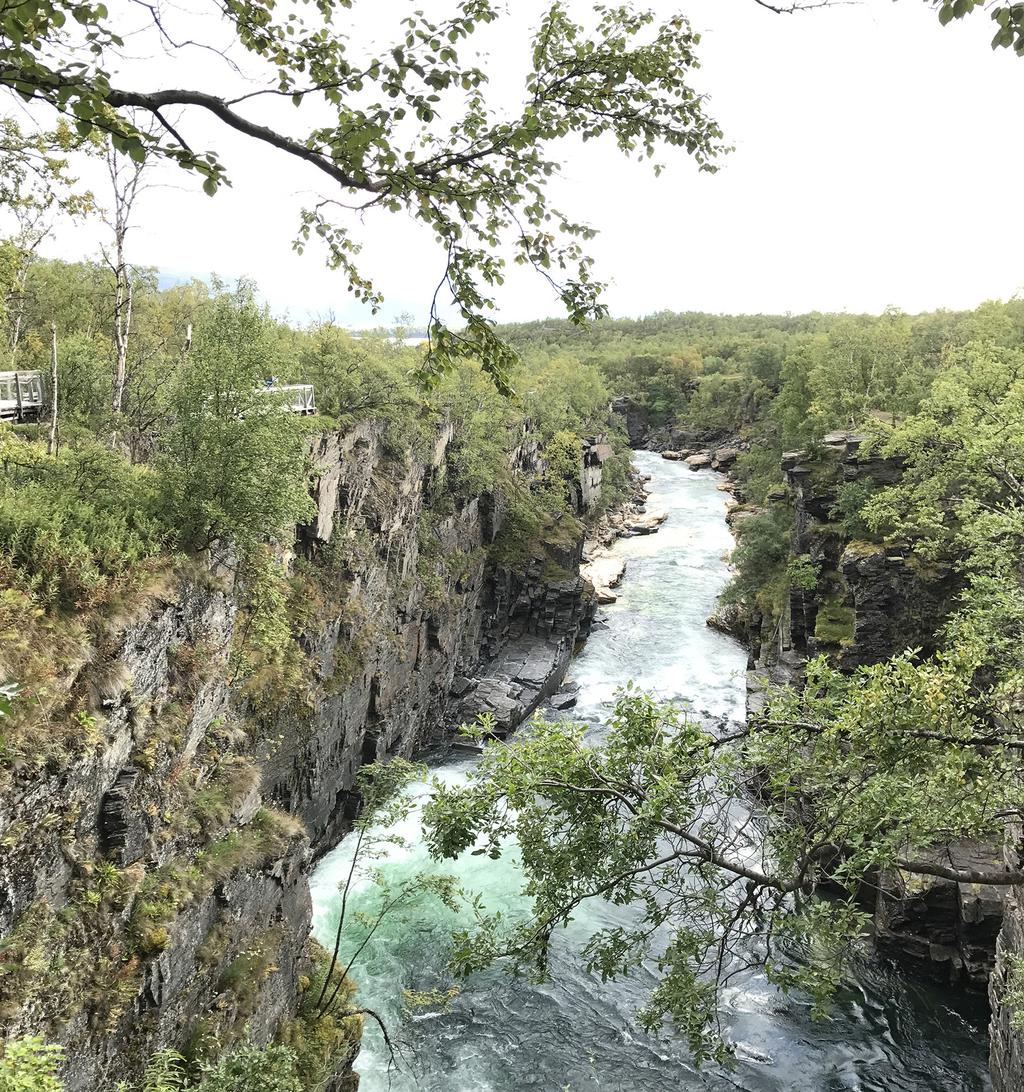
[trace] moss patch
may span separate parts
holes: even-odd
[[[853,609],[845,606],[837,599],[828,599],[820,606],[816,616],[814,639],[822,644],[842,647],[853,642],[856,616]]]

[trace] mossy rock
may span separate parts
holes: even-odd
[[[861,559],[877,555],[884,552],[886,547],[881,543],[859,539],[849,542],[845,548],[844,553],[852,558]]]
[[[823,603],[816,614],[814,637],[821,644],[843,647],[852,643],[854,636],[856,616],[855,611],[838,601],[830,600]]]

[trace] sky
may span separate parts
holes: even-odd
[[[682,151],[668,150],[659,158],[668,168],[657,178],[644,163],[624,160],[612,142],[568,143],[557,154],[565,166],[553,189],[554,204],[601,231],[590,246],[612,315],[638,316],[666,309],[736,313],[961,308],[1024,291],[1024,139],[1024,60],[989,48],[992,26],[983,13],[943,28],[923,0],[873,0],[787,16],[772,15],[749,0],[647,0],[662,16],[682,11],[702,34],[702,69],[692,77],[734,149],[714,175],[702,174]],[[180,116],[195,144],[218,149],[235,184],[212,199],[177,168],[159,168],[139,203],[128,256],[173,278],[250,276],[275,311],[298,321],[329,314],[345,325],[391,324],[403,313],[422,323],[442,268],[440,251],[424,230],[405,218],[383,213],[352,222],[364,244],[363,262],[387,300],[376,319],[352,301],[341,274],[327,270],[317,252],[296,255],[290,248],[302,202],[320,183],[312,171],[224,130],[197,113]],[[499,31],[482,40],[496,101],[514,104],[527,69],[529,32],[545,6],[540,0],[515,0]],[[138,50],[122,81],[141,90],[170,86],[209,86],[222,77],[211,54],[197,50],[172,60],[129,38]],[[388,40],[405,10],[419,7],[441,16],[452,6],[443,0],[363,0],[347,24],[355,40]],[[498,318],[513,322],[559,314],[559,302],[535,275],[515,270],[500,293]],[[60,228],[45,252],[66,259],[97,255],[104,234],[101,224]],[[195,37],[225,35],[198,15],[183,15]]]

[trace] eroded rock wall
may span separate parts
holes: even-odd
[[[1021,1014],[1024,1009],[1024,886],[1011,888],[1006,900],[1003,920],[997,943],[995,965],[988,982],[988,992],[991,1008],[989,1061],[994,1092],[1017,1092],[1024,1087],[1024,1031]],[[1024,833],[1018,824],[1014,829],[1006,850],[1007,864],[1018,869],[1024,857]]]
[[[789,452],[782,458],[789,489],[777,502],[791,505],[793,529],[791,557],[803,566],[807,578],[794,582],[780,617],[760,619],[749,676],[748,705],[752,713],[761,708],[766,682],[800,684],[804,664],[810,657],[825,655],[844,671],[879,662],[911,648],[926,655],[934,651],[945,618],[956,601],[958,579],[948,567],[921,564],[908,542],[881,544],[841,519],[843,488],[876,489],[897,481],[903,469],[898,461],[863,454],[861,436],[847,432],[829,433],[814,452]],[[958,884],[944,879],[891,873],[869,879],[863,893],[874,914],[877,948],[928,975],[955,984],[984,989],[993,965],[996,938],[1003,916],[1004,891],[1000,888]],[[998,847],[959,842],[920,851],[961,867],[993,867],[1002,850]]]
[[[845,669],[879,662],[906,648],[921,648],[926,654],[934,650],[936,639],[957,592],[956,579],[948,568],[923,566],[911,552],[910,543],[887,546],[859,537],[837,518],[836,508],[841,489],[855,484],[874,490],[896,481],[902,469],[896,461],[861,456],[862,436],[841,431],[825,436],[821,450],[812,457],[803,452],[788,453],[783,459],[794,513],[793,555],[809,560],[818,574],[813,586],[793,589],[789,604],[791,646],[800,656],[830,655]]]
[[[336,842],[352,817],[354,779],[361,763],[416,751],[480,708],[499,708],[509,726],[555,689],[592,611],[579,571],[580,536],[519,565],[499,566],[491,558],[504,521],[502,498],[489,493],[461,501],[449,493],[445,476],[454,433],[447,427],[425,458],[411,459],[386,449],[383,430],[369,421],[344,434],[326,432],[315,442],[317,515],[281,550],[300,601],[289,606],[301,620],[301,654],[289,670],[272,661],[243,683],[235,677],[231,651],[248,620],[239,610],[230,570],[191,563],[165,574],[76,661],[66,685],[81,725],[81,746],[66,766],[16,771],[0,793],[0,1020],[4,1035],[39,1034],[66,1046],[68,1092],[105,1089],[138,1074],[153,1051],[168,1045],[195,1055],[225,1049],[245,1037],[262,1043],[288,1029],[308,982],[310,905],[306,879],[313,859]],[[348,1069],[359,1038],[355,1024],[338,1036],[339,1089],[355,1085]],[[583,496],[596,499],[603,451],[584,451]],[[526,433],[514,457],[527,474],[543,466],[535,441]]]

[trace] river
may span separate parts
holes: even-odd
[[[558,937],[551,984],[531,985],[494,969],[471,978],[447,1008],[407,1006],[401,992],[453,986],[446,969],[448,938],[458,918],[427,899],[385,922],[352,971],[359,984],[357,1001],[379,1012],[402,1047],[399,1066],[393,1067],[378,1031],[369,1023],[358,1063],[362,1092],[679,1092],[683,1090],[766,1092],[979,1092],[986,1089],[987,1013],[981,1000],[906,979],[898,970],[865,954],[827,1019],[812,1021],[807,1004],[797,997],[784,997],[755,972],[729,988],[722,998],[722,1023],[736,1050],[736,1064],[728,1070],[693,1067],[684,1045],[666,1031],[655,1036],[641,1032],[631,1019],[653,983],[653,969],[642,967],[627,980],[603,985],[580,965],[575,946],[592,928],[612,923],[627,911],[602,905],[587,907],[574,927]],[[599,733],[617,688],[629,680],[721,723],[743,718],[745,649],[704,623],[729,575],[726,560],[733,543],[725,521],[725,494],[718,490],[719,476],[638,451],[635,463],[652,478],[649,508],[669,514],[659,534],[622,540],[614,547],[629,563],[618,601],[602,610],[604,625],[595,631],[569,672],[581,695],[573,714]],[[481,855],[435,866],[423,851],[415,812],[403,826],[408,846],[391,850],[381,865],[390,884],[428,869],[457,874],[466,889],[479,893],[488,908],[514,914],[524,906],[513,853],[495,861]],[[316,936],[330,946],[338,916],[338,885],[347,872],[352,849],[348,838],[322,860],[311,880]],[[451,783],[464,780],[475,758],[446,756],[434,762],[432,773]],[[349,905],[371,898],[365,883],[359,887]]]

